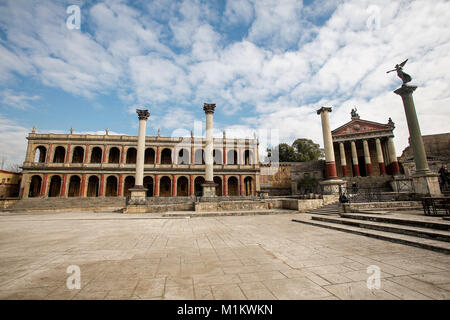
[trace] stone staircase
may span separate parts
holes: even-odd
[[[395,215],[379,214],[343,213],[338,216],[330,216],[315,214],[299,219],[293,219],[292,221],[306,224],[345,232],[357,234],[388,241],[417,247],[450,254],[450,222],[439,218],[416,215],[399,214]]]
[[[327,205],[326,205],[319,208],[308,211],[307,212],[308,214],[323,215],[338,215],[339,213],[339,203],[335,203]]]

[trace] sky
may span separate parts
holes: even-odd
[[[384,123],[391,117],[396,124],[395,141],[398,156],[407,145],[409,136],[401,98],[392,92],[402,84],[395,73],[385,74],[397,64],[409,58],[404,70],[414,78],[411,84],[419,86],[413,96],[423,135],[449,132],[450,107],[450,2],[442,0],[424,1],[360,0],[230,0],[210,1],[192,0],[118,1],[39,1],[1,0],[0,5],[0,156],[10,163],[23,163],[27,142],[26,137],[35,124],[38,132],[68,133],[73,126],[75,133],[102,133],[107,127],[111,134],[137,135],[138,122],[135,108],[149,108],[151,115],[147,124],[147,135],[156,135],[159,128],[162,136],[186,136],[192,129],[200,136],[204,120],[203,103],[217,103],[214,119],[215,135],[220,136],[225,129],[228,137],[249,138],[255,133],[261,141],[260,152],[277,141],[291,143],[297,138],[308,138],[323,146],[320,118],[315,111],[323,106],[333,106],[330,116],[331,128],[337,128],[350,120],[350,110],[356,106],[362,119]]]

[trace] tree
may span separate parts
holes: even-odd
[[[280,144],[272,150],[272,155],[278,153],[279,162],[300,162],[313,161],[318,160],[324,156],[323,150],[320,147],[320,146],[309,139],[303,139],[299,138],[294,141],[291,146],[285,143]]]

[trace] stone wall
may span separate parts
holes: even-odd
[[[195,211],[203,212],[216,211],[241,211],[264,210],[268,210],[269,206],[267,201],[222,201],[220,202],[199,202],[195,203]]]
[[[419,201],[393,201],[389,202],[381,202],[359,203],[350,203],[340,205],[340,211],[347,213],[355,212],[359,212],[360,210],[377,209],[401,208],[408,208],[421,207],[423,204]]]

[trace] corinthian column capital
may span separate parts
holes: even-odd
[[[147,109],[143,110],[139,109],[136,109],[136,112],[138,115],[139,120],[147,120],[149,118],[150,114],[148,110]]]
[[[204,103],[204,105],[203,110],[204,110],[206,114],[211,113],[213,114],[214,112],[214,110],[216,106],[216,104],[210,104]]]

